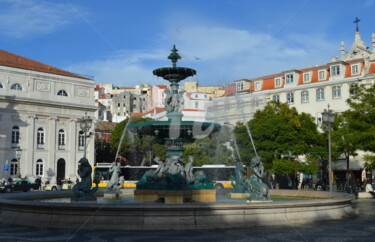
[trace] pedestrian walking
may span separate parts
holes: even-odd
[[[276,189],[276,181],[275,174],[273,174],[271,175],[270,184],[270,188],[272,189]]]
[[[353,176],[352,177],[352,173],[349,173],[349,177],[348,184],[349,189],[351,189],[351,190],[355,195],[357,200],[358,196],[358,193],[356,187],[356,182]]]

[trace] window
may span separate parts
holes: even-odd
[[[280,96],[278,95],[274,95],[273,97],[273,101],[275,101],[279,102],[280,100]]]
[[[3,86],[0,82],[0,88],[3,88]]]
[[[195,102],[195,108],[198,108],[199,103],[197,102]]]
[[[204,95],[204,98],[207,98],[207,95]]]
[[[309,102],[309,92],[307,91],[302,91],[301,94],[301,101],[302,103],[306,103]]]
[[[12,148],[19,147],[20,135],[19,127],[18,126],[14,126],[12,129]]]
[[[341,97],[341,88],[340,86],[336,86],[332,88],[332,95],[334,99],[342,98]]]
[[[78,140],[78,150],[84,150],[85,140],[84,133],[83,131],[79,131]]]
[[[351,84],[350,87],[349,92],[350,90],[350,96],[355,96],[357,94],[358,90],[358,84]]]
[[[289,104],[293,104],[294,102],[294,94],[292,93],[287,93],[287,103]]]
[[[324,99],[324,89],[322,88],[320,88],[316,90],[316,97],[317,101],[323,101]]]
[[[340,66],[338,65],[334,65],[336,66],[332,66],[331,69],[331,76],[336,76],[340,75]]]
[[[38,128],[37,133],[37,148],[39,149],[43,149],[44,147],[44,132],[43,128]]]
[[[304,73],[303,78],[304,76],[304,82],[309,82],[310,80],[310,74],[308,73]]]
[[[40,158],[38,161],[37,159],[36,166],[36,176],[43,176],[43,162]]]
[[[319,80],[325,80],[326,79],[325,76],[325,71],[319,71]]]
[[[198,98],[198,96],[199,95],[195,94],[195,98]]]
[[[65,134],[64,130],[60,129],[58,135],[58,149],[63,150],[65,149]]]
[[[20,84],[16,83],[17,84],[13,84],[11,87],[11,91],[12,90],[22,91],[22,88]]]
[[[61,90],[59,91],[58,91],[57,95],[59,96],[63,96],[67,97],[68,95],[66,91],[65,90]]]
[[[281,85],[281,78],[276,78],[275,81],[275,87],[280,87]]]
[[[351,68],[351,73],[352,75],[356,75],[359,74],[359,70],[358,65],[352,65]]]
[[[10,175],[12,176],[16,175],[17,171],[17,159],[13,159],[11,162],[10,167]]]
[[[237,91],[242,91],[244,88],[243,82],[239,82],[241,83],[237,83],[236,87],[237,89]]]
[[[118,103],[118,107],[120,107],[120,103]]]
[[[290,84],[294,83],[294,78],[293,80],[294,76],[293,74],[286,74],[285,76],[286,80],[286,84]]]
[[[257,91],[261,89],[261,83],[260,82],[256,82],[255,85],[255,91]]]

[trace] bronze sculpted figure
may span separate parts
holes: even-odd
[[[99,179],[95,178],[94,183],[95,181],[96,187],[92,189],[91,190],[92,184],[92,168],[87,159],[87,158],[84,157],[79,160],[78,167],[78,174],[81,178],[81,182],[79,182],[73,187],[73,191],[75,195],[75,197],[71,199],[74,201],[89,201],[96,200],[96,198],[93,194],[98,190],[98,187]]]

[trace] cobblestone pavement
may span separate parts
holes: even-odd
[[[189,241],[292,241],[375,241],[375,199],[370,200],[355,200],[352,205],[356,212],[355,216],[346,219],[331,221],[320,222],[302,226],[293,226],[289,225],[274,227],[264,227],[241,229],[224,229],[210,230],[188,231],[151,231],[141,232],[101,231],[50,229],[38,229],[27,227],[17,227],[6,225],[0,222],[0,241],[80,241],[78,242],[88,241]]]

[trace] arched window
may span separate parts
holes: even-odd
[[[85,140],[83,131],[79,131],[78,142],[78,149],[80,150],[84,150]]]
[[[66,91],[64,90],[59,90],[57,94],[59,96],[66,96],[67,98],[68,95]]]
[[[301,101],[302,103],[306,103],[309,102],[309,92],[307,91],[302,91],[301,94]]]
[[[16,83],[17,84],[13,84],[11,87],[11,91],[12,90],[22,91],[22,88],[20,84]]]
[[[3,86],[0,82],[0,88],[3,88]]]
[[[294,102],[294,93],[287,93],[287,103],[289,104],[293,104]]]
[[[10,169],[10,175],[12,176],[16,175],[17,171],[17,159],[13,159],[11,160]]]
[[[20,134],[19,127],[18,126],[14,126],[12,129],[12,148],[18,147],[19,145],[20,138]]]
[[[36,176],[43,176],[43,162],[40,158],[38,161],[37,159],[36,166]]]
[[[342,98],[341,97],[341,88],[340,86],[336,86],[332,88],[332,95],[334,99]]]
[[[316,97],[317,101],[323,101],[324,99],[324,89],[322,88],[320,88],[316,90]]]
[[[43,149],[44,147],[44,142],[45,144],[44,137],[45,137],[43,128],[38,128],[37,133],[37,148],[39,149]]]
[[[64,150],[65,148],[65,133],[63,129],[60,129],[58,135],[58,147],[60,150]]]

